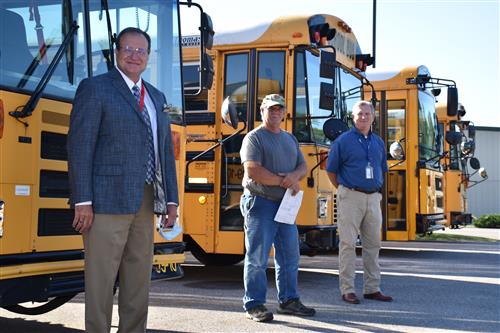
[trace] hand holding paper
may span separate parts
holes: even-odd
[[[303,191],[299,191],[296,195],[292,195],[293,190],[289,188],[286,192],[282,200],[279,208],[274,218],[276,222],[291,224],[295,224],[296,217],[300,208],[303,196]]]

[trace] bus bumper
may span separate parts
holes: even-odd
[[[300,245],[301,254],[310,255],[314,255],[319,252],[326,252],[331,251],[337,249],[338,245],[337,229],[337,225],[313,226],[302,226],[298,226]]]
[[[456,212],[452,211],[451,213],[450,211],[450,226],[452,227],[456,226],[457,227],[461,225],[463,226],[468,225],[472,223],[472,214],[470,213]]]
[[[48,298],[73,295],[84,291],[84,259],[49,262],[48,255],[43,262],[42,254],[37,254],[37,258],[29,258],[28,254],[19,255],[18,264],[6,265],[2,264],[0,268],[1,272],[0,277],[0,307],[8,306],[30,301],[37,302],[47,302]],[[156,244],[155,245],[151,280],[167,280],[179,278],[184,276],[181,264],[184,260],[184,252],[185,244],[181,242]],[[17,260],[11,254],[8,258],[3,258],[2,263],[13,263]],[[80,252],[83,258],[83,251],[71,251],[72,260],[77,256],[76,252]],[[65,254],[61,250],[60,259]]]
[[[416,233],[421,234],[430,233],[437,230],[444,230],[445,228],[446,220],[444,214],[440,213],[436,214],[416,214]]]

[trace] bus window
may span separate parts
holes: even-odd
[[[198,62],[194,63],[184,63],[182,67],[182,71],[184,84],[184,91],[187,93],[193,93],[199,90],[200,87],[199,66]]]
[[[73,2],[71,10],[66,9],[61,3],[28,5],[10,9],[0,8],[0,21],[9,27],[9,33],[0,33],[0,85],[13,90],[29,93],[34,91],[54,58],[66,34],[70,30],[70,26],[73,19],[64,10],[72,11],[74,13],[82,12],[81,3]],[[58,65],[44,91],[45,94],[69,99],[74,96],[79,80],[74,80],[72,58],[73,51],[79,46],[75,38]],[[37,18],[30,20],[33,11],[38,11]]]
[[[256,118],[257,121],[262,121],[260,111],[260,106],[264,97],[269,94],[278,94],[284,97],[285,93],[285,51],[262,51],[258,53],[258,74],[257,89]]]
[[[388,171],[387,176],[387,231],[402,231],[407,230],[406,217],[406,179],[404,170],[397,170],[393,171]]]
[[[449,155],[450,163],[449,168],[452,170],[459,170],[461,169],[460,160],[460,152],[459,145],[450,145],[449,148]],[[460,128],[455,121],[450,122],[450,126],[449,130],[452,131],[457,132],[461,132]],[[441,135],[442,139],[444,136],[444,129],[443,131],[443,135]],[[443,142],[444,144],[444,140],[442,140]],[[442,123],[439,124],[442,125]]]
[[[321,82],[328,82],[328,79],[321,78],[319,74],[320,62],[320,57],[312,52],[300,50],[296,52],[295,61],[295,118],[293,128],[294,134],[297,138],[299,142],[312,142],[329,145],[330,141],[323,133],[323,123],[332,116],[338,118],[349,113],[355,103],[361,99],[361,80],[340,66],[336,67],[336,88],[334,106],[334,110],[319,109],[320,89]],[[314,119],[308,120],[303,117],[310,116]]]
[[[232,100],[236,107],[239,115],[244,119],[247,117],[247,100],[248,94],[247,90],[248,82],[248,53],[242,53],[238,54],[228,54],[225,58],[225,74],[224,97],[231,96]]]
[[[394,142],[400,141],[401,139],[405,138],[406,134],[406,129],[405,125],[406,121],[406,104],[405,100],[388,100],[387,103],[387,145],[386,149],[387,153],[387,158],[392,159],[390,152],[390,145]]]
[[[202,90],[199,94],[195,95],[200,89],[199,62],[194,63],[184,63],[182,67],[183,80],[184,84],[185,100],[185,108],[186,112],[207,112],[208,108],[208,90]]]
[[[423,91],[418,91],[418,106],[419,108],[418,113],[419,149],[419,160],[424,160],[429,161],[430,165],[436,164],[436,158],[439,153],[439,139],[434,97],[428,93]]]
[[[307,116],[307,103],[306,84],[305,61],[305,56],[304,52],[297,52],[295,58],[295,118],[293,124],[293,133],[296,137],[299,142],[311,142],[310,137],[305,117]]]

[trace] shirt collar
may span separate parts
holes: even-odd
[[[125,82],[129,88],[129,90],[132,90],[133,86],[135,86],[136,85],[139,89],[140,91],[142,84],[142,76],[137,83],[135,83],[125,74],[116,66],[115,68],[118,70]]]
[[[359,131],[356,127],[353,127],[352,130],[353,132],[362,137],[365,138],[365,135]],[[366,137],[366,138],[370,138],[372,133],[371,129]]]

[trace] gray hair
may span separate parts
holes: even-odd
[[[363,106],[365,106],[369,107],[370,111],[371,111],[372,115],[375,115],[375,110],[371,102],[370,101],[362,100],[355,103],[352,109],[352,114],[354,114],[356,110],[357,111],[361,110],[362,105]]]

